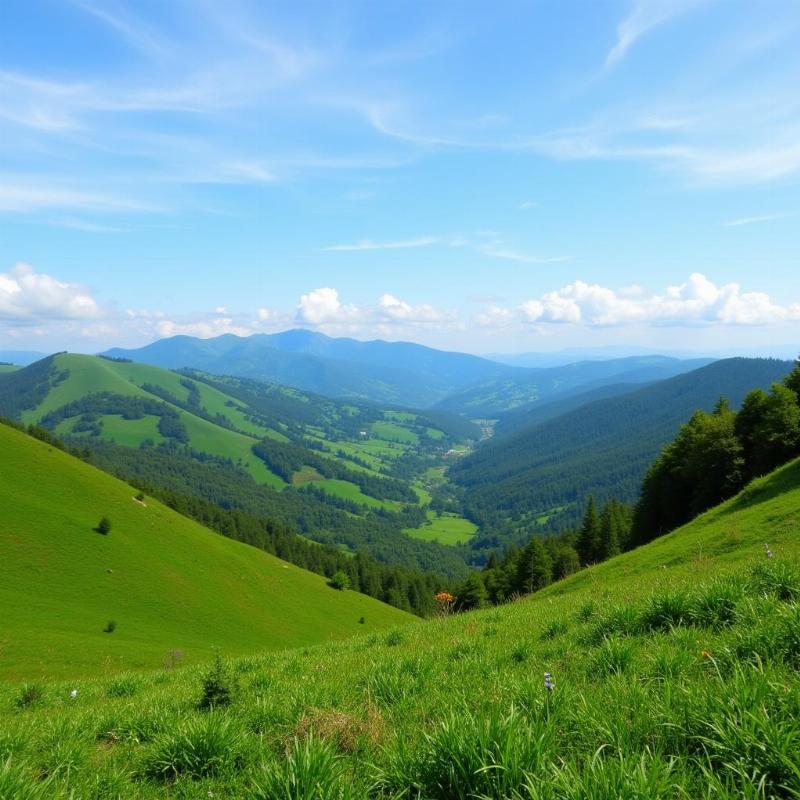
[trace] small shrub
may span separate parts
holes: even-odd
[[[95,530],[99,533],[103,535],[107,535],[110,533],[112,526],[110,519],[106,516],[103,516],[100,520]]]
[[[117,627],[117,622],[114,620],[109,620],[103,629],[103,632],[109,634],[113,633]]]
[[[359,624],[364,625],[366,622],[365,617],[363,616],[358,619]]]
[[[349,576],[344,571],[337,571],[331,578],[328,585],[337,590],[342,591],[349,589],[351,584]]]
[[[14,702],[17,709],[26,709],[42,705],[44,700],[44,690],[42,686],[38,684],[23,684]]]
[[[215,714],[200,717],[196,717],[183,721],[171,730],[157,737],[144,761],[143,771],[148,777],[169,782],[183,776],[196,780],[240,768],[244,760],[244,737],[240,729],[228,718]]]
[[[234,685],[219,653],[217,653],[213,667],[204,677],[202,683],[202,694],[198,708],[206,710],[230,705],[233,699]]]

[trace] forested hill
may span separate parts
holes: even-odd
[[[441,351],[411,343],[376,341],[364,342],[346,338],[333,338],[304,330],[294,330],[278,334],[238,337],[229,334],[206,340],[185,336],[167,338],[135,350],[112,349],[104,355],[131,359],[144,363],[171,369],[190,367],[208,372],[276,382],[333,397],[349,398],[382,403],[394,403],[419,408],[426,407],[467,386],[504,375],[512,376],[525,371],[466,354]]]
[[[636,391],[647,386],[648,382],[617,383],[608,384],[569,396],[546,402],[530,404],[507,412],[500,416],[494,428],[494,435],[498,437],[511,435],[531,426],[542,423],[598,400],[616,397]]]
[[[451,478],[466,489],[465,511],[489,533],[496,533],[500,539],[517,537],[538,529],[559,529],[576,523],[590,494],[601,500],[612,496],[629,501],[635,499],[647,469],[660,450],[697,409],[711,410],[722,395],[728,398],[733,406],[738,406],[748,391],[760,387],[768,387],[791,371],[793,363],[775,360],[737,358],[724,360],[621,396],[596,401],[543,423],[523,429],[515,435],[488,442],[451,469]]]
[[[469,387],[444,399],[436,407],[473,418],[495,418],[509,411],[537,405],[545,402],[566,399],[573,395],[610,384],[629,383],[643,383],[669,378],[709,364],[713,358],[684,360],[656,355],[652,356],[634,356],[603,361],[584,361],[556,367],[519,370],[515,374],[501,376]]]

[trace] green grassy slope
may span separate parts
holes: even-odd
[[[20,418],[27,423],[38,422],[43,416],[90,393],[109,392],[120,395],[153,399],[161,399],[141,387],[146,384],[156,385],[185,403],[188,392],[180,383],[180,375],[147,365],[124,362],[116,362],[93,356],[73,354],[58,354],[53,361],[54,369],[68,372],[68,377],[54,385],[40,404],[22,413]],[[241,462],[256,480],[279,489],[285,483],[267,468],[251,451],[251,446],[257,439],[266,436],[283,438],[278,432],[250,424],[244,417],[239,405],[227,406],[225,396],[211,387],[198,384],[202,403],[211,414],[222,413],[238,430],[245,430],[249,435],[222,427],[176,406],[176,410],[188,433],[190,446],[199,451]],[[129,446],[138,445],[143,439],[152,438],[157,442],[161,440],[160,436],[152,437],[151,426],[143,425],[137,420],[126,420],[118,417],[108,425],[104,424],[102,437]],[[69,426],[60,427],[61,434],[71,432]]]
[[[182,650],[189,662],[208,658],[214,646],[235,653],[315,643],[414,619],[404,613],[353,592],[340,593],[327,587],[325,580],[257,550],[216,535],[150,499],[142,506],[129,486],[65,454],[5,426],[0,426],[0,606],[3,610],[0,631],[0,675],[14,678],[84,674],[160,665],[169,650]],[[112,532],[106,537],[92,530],[104,514],[113,521]],[[117,620],[116,632],[102,633],[107,620]]]
[[[20,368],[15,365],[2,363],[4,364],[0,364],[0,373],[13,372]]]
[[[328,800],[395,798],[439,800],[542,800],[795,798],[800,792],[800,605],[800,460],[753,484],[744,493],[667,537],[578,574],[527,599],[500,608],[436,620],[380,635],[231,662],[227,668],[241,686],[231,706],[209,714],[197,710],[202,674],[196,668],[113,682],[88,681],[49,685],[29,703],[19,687],[0,688],[0,716],[5,724],[6,786],[58,790],[89,794],[89,787],[112,786],[120,797],[324,797]],[[543,685],[544,672],[551,673],[557,688],[550,694]],[[69,690],[78,685],[78,699],[69,701]],[[765,540],[776,557],[765,558]]]

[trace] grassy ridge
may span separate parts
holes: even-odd
[[[232,704],[211,713],[198,711],[203,673],[195,669],[104,681],[47,685],[40,694],[11,686],[0,691],[6,785],[49,791],[91,796],[313,798],[360,800],[364,798],[554,800],[684,798],[796,798],[800,792],[800,605],[800,461],[754,483],[736,498],[663,539],[594,567],[521,602],[339,643],[229,662],[226,679],[235,689]],[[557,687],[550,693],[543,684],[544,672],[550,673]],[[775,558],[766,558],[765,539]]]
[[[148,498],[145,505],[136,501],[129,486],[6,426],[0,426],[0,450],[3,454],[0,485],[0,605],[3,609],[3,626],[0,635],[0,675],[15,678],[83,674],[158,666],[170,650],[182,650],[188,662],[207,659],[215,646],[237,653],[320,642],[413,619],[404,613],[353,592],[338,593],[327,586],[325,580],[256,550],[216,535]],[[92,530],[104,514],[113,521],[112,532],[105,537]],[[109,619],[119,624],[112,634],[102,632]]]

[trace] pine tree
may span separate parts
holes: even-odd
[[[621,516],[620,505],[617,500],[613,499],[606,503],[600,517],[600,535],[599,560],[605,560],[621,553]]]
[[[551,583],[553,578],[553,563],[552,558],[541,538],[534,535],[522,552],[518,563],[517,578],[517,588],[524,593],[531,593]]]
[[[480,572],[475,571],[471,573],[457,591],[458,605],[461,610],[479,609],[485,606],[487,601],[488,597],[483,578]]]
[[[597,562],[600,552],[600,542],[601,538],[600,523],[594,497],[590,495],[582,524],[579,530],[576,547],[582,565],[586,566]]]
[[[795,365],[792,371],[784,380],[784,385],[789,389],[794,392],[800,403],[800,357],[795,361]]]

